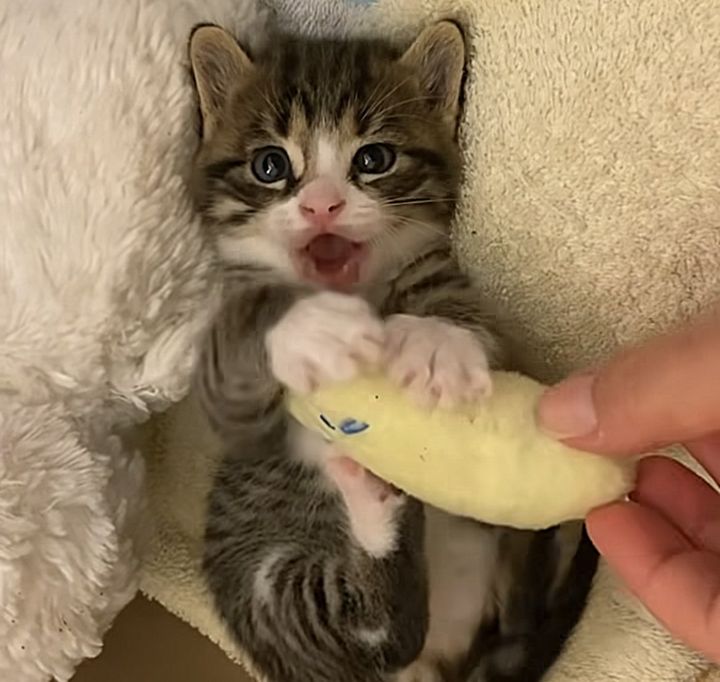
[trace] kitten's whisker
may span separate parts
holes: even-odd
[[[396,120],[403,121],[407,120],[416,121],[426,121],[426,118],[420,115],[402,113],[388,115],[380,114],[384,122],[392,121]]]
[[[381,78],[375,85],[372,91],[365,99],[366,102],[372,103],[374,99],[381,87],[381,86],[385,85],[385,80]],[[371,112],[367,112],[368,114]]]
[[[447,237],[449,234],[435,227],[431,224],[423,221],[408,219],[404,217],[400,217],[392,222],[394,226],[400,225],[420,228],[430,233],[436,234],[443,237]]]
[[[366,111],[366,116],[377,116],[376,112],[379,110],[386,101],[410,80],[409,76],[398,83],[392,88],[381,95],[380,99],[372,103],[370,107]]]
[[[386,231],[380,235],[381,239],[378,240],[378,244],[387,249],[393,251],[403,271],[414,263],[424,257],[425,251],[414,252],[408,253],[403,251],[398,243],[399,237],[399,227],[398,223],[389,225]],[[448,235],[439,230],[433,230],[431,226],[420,224],[421,227],[425,227],[433,236],[438,235],[444,240],[448,239]]]
[[[435,98],[431,96],[416,96],[418,97],[409,98],[402,100],[393,103],[376,114],[378,118],[379,117],[385,117],[389,113],[407,104],[419,102],[429,101]]]
[[[263,88],[258,87],[255,88],[255,92],[267,106],[276,116],[280,117],[280,111],[278,107],[276,90],[274,86],[270,92],[266,92]]]
[[[382,93],[378,99],[373,99],[381,89],[381,86],[387,84],[385,80],[380,81],[375,89],[373,98],[368,98],[368,102],[370,102],[370,106],[368,110],[368,115],[374,115],[377,110],[402,86],[409,81],[409,77],[399,83],[398,83],[392,88]]]
[[[451,205],[457,203],[457,199],[448,197],[446,198],[434,198],[402,199],[386,200],[381,203],[385,207],[392,207],[405,206],[422,205],[442,203]]]
[[[414,257],[414,256],[408,261],[408,254],[402,252],[402,251],[397,243],[396,237],[397,231],[394,226],[390,225],[388,230],[378,235],[377,246],[380,248],[386,249],[392,252],[396,260],[401,264],[401,268],[405,269],[409,263],[411,263]]]

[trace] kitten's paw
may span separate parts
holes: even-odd
[[[355,461],[344,456],[329,457],[326,463],[326,471],[344,495],[354,498],[362,498],[368,502],[376,502],[382,504],[388,501],[393,502],[393,498],[398,498],[402,494],[389,483],[378,477]]]
[[[397,674],[393,682],[443,682],[443,677],[437,666],[429,661],[420,658],[407,668]]]
[[[343,456],[328,458],[325,464],[326,473],[340,491],[346,505],[351,531],[357,542],[370,554],[377,557],[385,556],[395,548],[397,532],[397,512],[406,499],[405,495],[351,459]]]
[[[322,292],[298,301],[266,335],[266,345],[273,374],[281,383],[298,392],[307,393],[324,384],[348,380],[354,377],[363,366],[377,366],[381,360],[385,329],[368,304],[362,298],[331,292]]]
[[[396,315],[389,318],[386,325],[386,341],[385,360],[390,378],[399,385],[405,387],[419,404],[426,407],[440,406],[446,408],[451,408],[463,403],[475,402],[490,395],[492,388],[488,360],[484,347],[472,332],[437,318],[423,318],[407,315]]]

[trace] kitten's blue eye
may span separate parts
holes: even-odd
[[[369,174],[381,174],[386,172],[394,165],[396,158],[396,153],[390,146],[383,144],[370,144],[360,148],[357,152],[354,158],[353,163],[355,167],[360,173]]]
[[[288,178],[290,173],[291,164],[287,154],[284,149],[277,147],[267,147],[257,151],[252,161],[252,171],[257,180],[263,183],[274,183]]]

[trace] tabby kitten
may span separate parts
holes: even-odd
[[[478,292],[459,269],[450,251],[449,227],[458,192],[461,163],[455,137],[464,67],[464,41],[456,25],[445,21],[425,30],[403,54],[382,41],[305,41],[281,37],[252,58],[222,29],[206,25],[192,32],[190,56],[201,109],[202,139],[195,166],[196,199],[226,268],[227,293],[224,308],[213,327],[199,372],[198,391],[213,426],[228,446],[210,496],[204,566],[219,612],[259,670],[272,682],[531,682],[539,679],[558,654],[583,608],[597,560],[586,539],[572,527],[533,534],[494,528],[442,513],[396,491],[292,420],[283,408],[283,390],[307,391],[320,384],[347,379],[366,367],[381,366],[421,404],[447,406],[482,398],[492,389],[488,368],[498,363],[498,344],[489,329]]]

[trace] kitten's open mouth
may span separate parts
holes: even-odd
[[[360,267],[367,248],[365,244],[353,241],[336,234],[322,234],[312,239],[300,252],[303,276],[310,280],[333,288],[342,289],[350,288],[357,283],[360,277]]]

